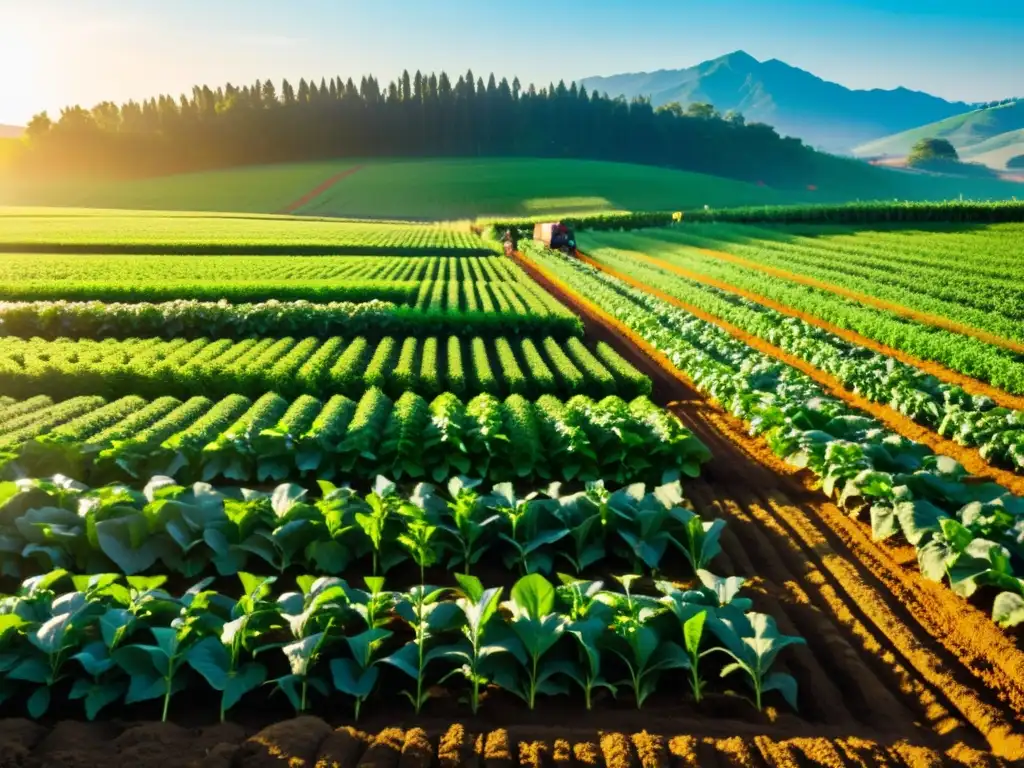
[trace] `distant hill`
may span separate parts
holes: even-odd
[[[0,139],[7,138],[18,138],[25,132],[23,127],[1,124],[0,125]]]
[[[741,50],[685,69],[584,78],[580,83],[590,90],[628,97],[648,96],[655,106],[671,103],[711,102],[721,113],[731,110],[741,112],[748,120],[770,124],[783,134],[801,138],[810,146],[844,154],[864,143],[968,111],[972,106],[962,102],[952,102],[924,93],[901,88],[893,90],[852,90],[775,59],[761,62]]]
[[[1002,169],[1010,158],[1024,153],[1024,99],[1013,103],[984,109],[977,109],[861,145],[853,151],[859,157],[888,157],[905,156],[917,141],[924,138],[943,138],[949,140],[958,151],[962,159],[985,164],[993,168]]]

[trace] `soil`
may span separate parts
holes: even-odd
[[[757,609],[773,614],[783,632],[802,634],[808,644],[786,650],[783,667],[799,680],[799,714],[771,703],[762,716],[741,698],[716,693],[697,706],[687,693],[660,690],[641,711],[624,701],[598,700],[590,713],[575,699],[546,699],[534,713],[506,694],[492,691],[475,717],[451,698],[433,699],[417,717],[399,696],[389,695],[390,708],[371,700],[360,723],[352,724],[350,702],[340,698],[317,710],[323,717],[289,717],[280,696],[232,713],[230,724],[216,724],[216,702],[189,699],[184,691],[172,701],[172,725],[143,720],[159,716],[157,707],[129,710],[132,719],[82,723],[71,707],[42,724],[14,718],[0,720],[0,768],[120,768],[250,768],[357,768],[361,766],[615,766],[804,767],[813,766],[1002,766],[1024,761],[1024,655],[1019,637],[999,630],[984,612],[940,585],[923,580],[907,548],[873,543],[864,524],[845,515],[813,488],[809,477],[779,462],[760,441],[747,437],[742,424],[699,395],[680,371],[612,318],[533,265],[520,261],[528,273],[583,318],[590,339],[607,341],[654,380],[656,400],[672,408],[715,454],[700,480],[686,483],[686,494],[701,515],[728,519],[716,572],[745,576]]]
[[[581,260],[594,267],[718,327],[750,347],[802,372],[817,383],[831,396],[842,400],[873,417],[892,431],[928,446],[934,453],[954,458],[973,475],[994,481],[1018,495],[1024,495],[1024,476],[989,465],[976,450],[962,446],[943,437],[883,404],[873,402],[860,395],[846,389],[839,380],[804,361],[730,323],[626,274],[579,254]]]
[[[932,326],[974,337],[984,342],[1020,353],[1024,353],[1024,343],[1003,337],[984,330],[962,324],[941,316],[913,309],[827,282],[717,250],[698,248],[699,252],[740,266],[845,297],[862,304],[873,307]]]
[[[283,215],[293,213],[308,204],[331,188],[345,178],[354,174],[361,170],[364,166],[358,165],[341,172],[331,177],[298,199],[281,209],[277,213]]]

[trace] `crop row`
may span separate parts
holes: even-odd
[[[868,338],[926,360],[934,361],[961,373],[990,383],[1009,392],[1024,395],[1024,365],[1012,351],[971,337],[897,317],[891,313],[854,302],[830,292],[799,285],[787,280],[737,266],[684,247],[669,245],[651,238],[640,240],[631,235],[613,239],[626,250],[638,250],[710,278],[721,280],[737,288],[750,291],[837,326],[850,329]],[[607,250],[600,249],[588,255],[603,258]]]
[[[746,232],[741,228],[728,228],[722,233],[717,225],[676,228],[663,231],[647,231],[626,235],[599,235],[586,242],[613,244],[620,241],[623,248],[641,250],[650,244],[661,250],[674,251],[698,262],[720,262],[715,256],[691,252],[691,248],[704,248],[733,254],[766,269],[781,269],[786,273],[823,282],[841,289],[854,291],[905,307],[935,315],[1011,339],[1024,340],[1021,322],[1024,318],[1024,291],[1019,280],[974,276],[949,270],[948,264],[927,267],[893,263],[890,258],[878,257],[874,264],[857,263],[851,258],[837,258],[813,246],[759,239],[757,232]]]
[[[889,202],[885,201],[836,204],[761,206],[687,212],[683,220],[703,221],[785,223],[802,222],[821,223],[914,222],[938,222],[942,223],[961,222],[1024,222],[1024,201],[962,201],[952,200],[940,202]]]
[[[392,481],[379,476],[365,494],[321,480],[318,499],[291,483],[268,492],[214,487],[202,482],[186,489],[167,477],[151,477],[142,491],[119,487],[91,488],[65,477],[22,480],[5,488],[0,536],[4,575],[19,577],[59,568],[88,574],[113,570],[130,576],[154,571],[192,578],[210,575],[228,576],[243,571],[286,573],[292,569],[338,576],[353,572],[381,575],[398,569],[399,573],[454,572],[494,571],[490,564],[500,561],[509,573],[552,575],[557,569],[581,578],[598,566],[603,573],[610,561],[639,574],[657,574],[684,558],[691,572],[706,568],[718,553],[725,520],[703,520],[687,507],[678,480],[647,492],[643,483],[612,491],[601,481],[588,483],[585,490],[564,494],[557,485],[519,497],[511,483],[498,484],[485,493],[479,481],[455,475],[442,492],[423,482],[403,494]]]
[[[86,394],[116,397],[133,393],[149,397],[240,394],[255,396],[273,390],[290,397],[301,395],[327,396],[334,393],[357,396],[373,385],[396,397],[409,390],[430,396],[449,390],[460,396],[489,392],[495,395],[588,394],[598,397],[616,393],[626,397],[650,393],[650,382],[603,342],[592,351],[575,337],[560,342],[551,337],[517,339],[449,336],[424,338],[387,336],[377,343],[361,336],[347,341],[337,336],[323,341],[313,337],[233,341],[133,339],[122,341],[56,341],[5,339],[0,345],[0,393],[26,398],[41,394],[65,397]]]
[[[774,345],[836,378],[847,388],[874,402],[880,403],[964,445],[978,448],[983,458],[991,462],[1024,470],[1024,412],[998,407],[989,397],[968,395],[961,387],[942,382],[926,372],[844,340],[816,326],[717,288],[686,279],[643,261],[624,256],[611,249],[598,251],[599,260],[685,301]]]
[[[983,228],[935,228],[906,231],[899,229],[864,231],[856,228],[817,226],[761,226],[720,224],[713,227],[682,228],[679,232],[691,231],[730,242],[757,241],[760,247],[777,250],[780,255],[816,256],[819,264],[828,262],[832,267],[873,270],[869,273],[883,277],[883,266],[889,265],[888,278],[916,272],[923,278],[952,278],[957,284],[1002,287],[1019,293],[1019,284],[1012,281],[1024,278],[1024,265],[1014,258],[1014,244],[1024,231],[1021,225],[993,225]],[[917,286],[931,292],[943,287],[931,284]],[[947,265],[955,259],[957,266],[956,273],[951,275]],[[658,235],[676,234],[665,231]],[[973,297],[961,294],[966,300]]]
[[[406,304],[415,303],[421,285],[416,281],[323,281],[311,280],[275,282],[259,278],[229,282],[203,281],[198,273],[193,280],[140,282],[131,282],[108,278],[88,281],[41,281],[0,284],[0,300],[24,302],[47,301],[162,302],[186,299],[209,302],[225,301],[232,303],[303,300],[317,302],[362,302],[375,300]]]
[[[706,448],[673,416],[642,396],[629,402],[613,395],[598,401],[577,395],[564,403],[547,394],[533,402],[514,394],[503,401],[484,393],[465,403],[449,392],[428,401],[409,391],[394,401],[374,387],[356,401],[337,394],[325,403],[306,395],[291,402],[271,392],[254,401],[234,394],[216,403],[199,396],[182,403],[166,397],[149,403],[133,395],[106,405],[100,398],[76,398],[41,411],[46,427],[31,426],[17,433],[0,433],[0,449],[8,452],[8,471],[17,475],[62,473],[104,478],[137,477],[155,473],[207,480],[222,477],[239,481],[283,479],[313,472],[321,476],[443,478],[454,472],[495,479],[532,478],[628,482],[699,474],[701,464],[710,457]]]
[[[366,578],[364,590],[335,577],[298,576],[296,591],[273,593],[274,579],[242,573],[239,599],[211,590],[206,581],[177,596],[163,589],[164,577],[74,576],[56,570],[25,582],[17,595],[0,597],[0,646],[6,690],[23,700],[31,718],[43,717],[55,699],[81,700],[89,720],[114,703],[161,702],[165,722],[175,693],[187,689],[194,699],[213,694],[220,702],[220,717],[265,684],[284,694],[299,715],[320,702],[337,708],[331,698],[343,693],[357,720],[366,703],[400,690],[418,714],[444,682],[455,675],[463,680],[451,693],[464,693],[471,711],[477,713],[486,689],[502,690],[521,698],[531,711],[542,697],[577,693],[591,709],[595,693],[625,697],[639,709],[657,689],[701,701],[713,685],[706,676],[742,678],[758,710],[769,691],[796,708],[797,681],[774,666],[782,649],[805,641],[780,633],[772,616],[751,611],[751,599],[737,596],[744,579],[722,579],[702,570],[697,588],[683,590],[666,581],[656,582],[657,597],[633,588],[636,575],[617,577],[623,591],[606,590],[603,583],[567,579],[559,588],[538,573],[524,576],[513,585],[505,602],[502,586],[485,588],[478,578],[459,574],[456,588],[416,585],[406,592],[386,591],[383,578]]]
[[[534,249],[529,255],[615,317],[645,341],[661,351],[702,390],[749,424],[777,455],[819,477],[824,491],[846,508],[869,508],[874,535],[881,540],[900,532],[916,549],[923,574],[932,580],[947,580],[955,592],[968,597],[986,585],[997,589],[992,617],[1004,627],[1024,622],[1024,562],[1020,533],[1024,526],[1024,501],[996,484],[976,481],[954,460],[932,454],[928,448],[886,430],[881,424],[838,400],[829,397],[807,376],[751,349],[718,328],[580,262]]]
[[[466,311],[460,309],[457,295],[452,307],[434,306],[415,308],[382,301],[313,303],[303,300],[282,302],[275,300],[258,303],[201,302],[194,300],[178,300],[161,303],[71,302],[67,301],[0,303],[0,336],[35,337],[46,339],[77,338],[92,339],[154,337],[173,339],[208,337],[213,338],[279,337],[293,335],[306,335],[324,338],[364,334],[377,338],[385,334],[400,333],[424,337],[440,333],[481,334],[529,333],[582,334],[581,322],[559,306],[548,306],[528,295],[529,303],[520,300],[513,290],[514,303],[505,298],[499,303],[472,304]],[[448,297],[445,287],[453,288],[462,296],[477,295],[462,291],[458,283],[437,283],[444,299]]]
[[[230,217],[201,217],[199,226],[195,217],[186,215],[139,213],[91,215],[20,215],[15,212],[4,216],[2,251],[31,250],[35,252],[173,254],[293,254],[328,255],[334,253],[401,253],[440,252],[489,254],[496,251],[475,234],[441,225],[414,225],[396,222],[345,222],[308,219],[303,221],[234,215]],[[32,247],[20,250],[19,244]]]
[[[18,283],[59,283],[98,282],[150,284],[165,282],[175,284],[203,281],[214,283],[251,282],[256,275],[263,282],[301,282],[351,280],[368,281],[466,280],[488,282],[518,281],[522,279],[515,265],[502,257],[386,256],[258,256],[236,255],[206,256],[150,256],[35,254],[6,254],[0,262],[0,284],[10,287]]]

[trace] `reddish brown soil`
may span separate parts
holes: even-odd
[[[279,214],[291,214],[308,204],[331,188],[345,178],[354,174],[361,170],[364,167],[360,165],[348,169],[337,174],[331,177],[298,199],[294,201],[277,212]]]
[[[689,280],[712,286],[743,297],[788,316],[795,317],[854,344],[871,350],[919,369],[945,382],[959,386],[970,394],[987,396],[1003,407],[1024,410],[1024,396],[1013,395],[979,380],[959,373],[932,361],[927,361],[863,336],[855,331],[848,330],[827,322],[817,317],[759,294],[637,251],[628,251],[631,257],[641,259],[668,271],[673,272]]]
[[[815,381],[829,394],[872,416],[893,431],[928,446],[934,453],[954,458],[974,475],[992,480],[1019,495],[1024,495],[1024,476],[989,465],[976,450],[962,446],[937,434],[933,431],[917,424],[907,417],[884,405],[870,401],[860,395],[846,389],[839,380],[810,364],[726,321],[677,298],[646,283],[580,254],[580,260],[594,267],[718,327],[750,347],[800,371]]]
[[[833,293],[876,308],[929,325],[977,338],[982,341],[1020,353],[1024,353],[1024,343],[1002,337],[984,330],[958,323],[947,318],[889,302],[883,299],[855,291],[827,282],[717,250],[698,248],[699,252],[746,268],[779,277],[786,280]]]

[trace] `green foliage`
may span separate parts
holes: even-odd
[[[907,158],[908,165],[915,166],[921,166],[937,160],[942,161],[958,161],[959,157],[955,148],[948,140],[937,138],[924,138],[914,144]]]

